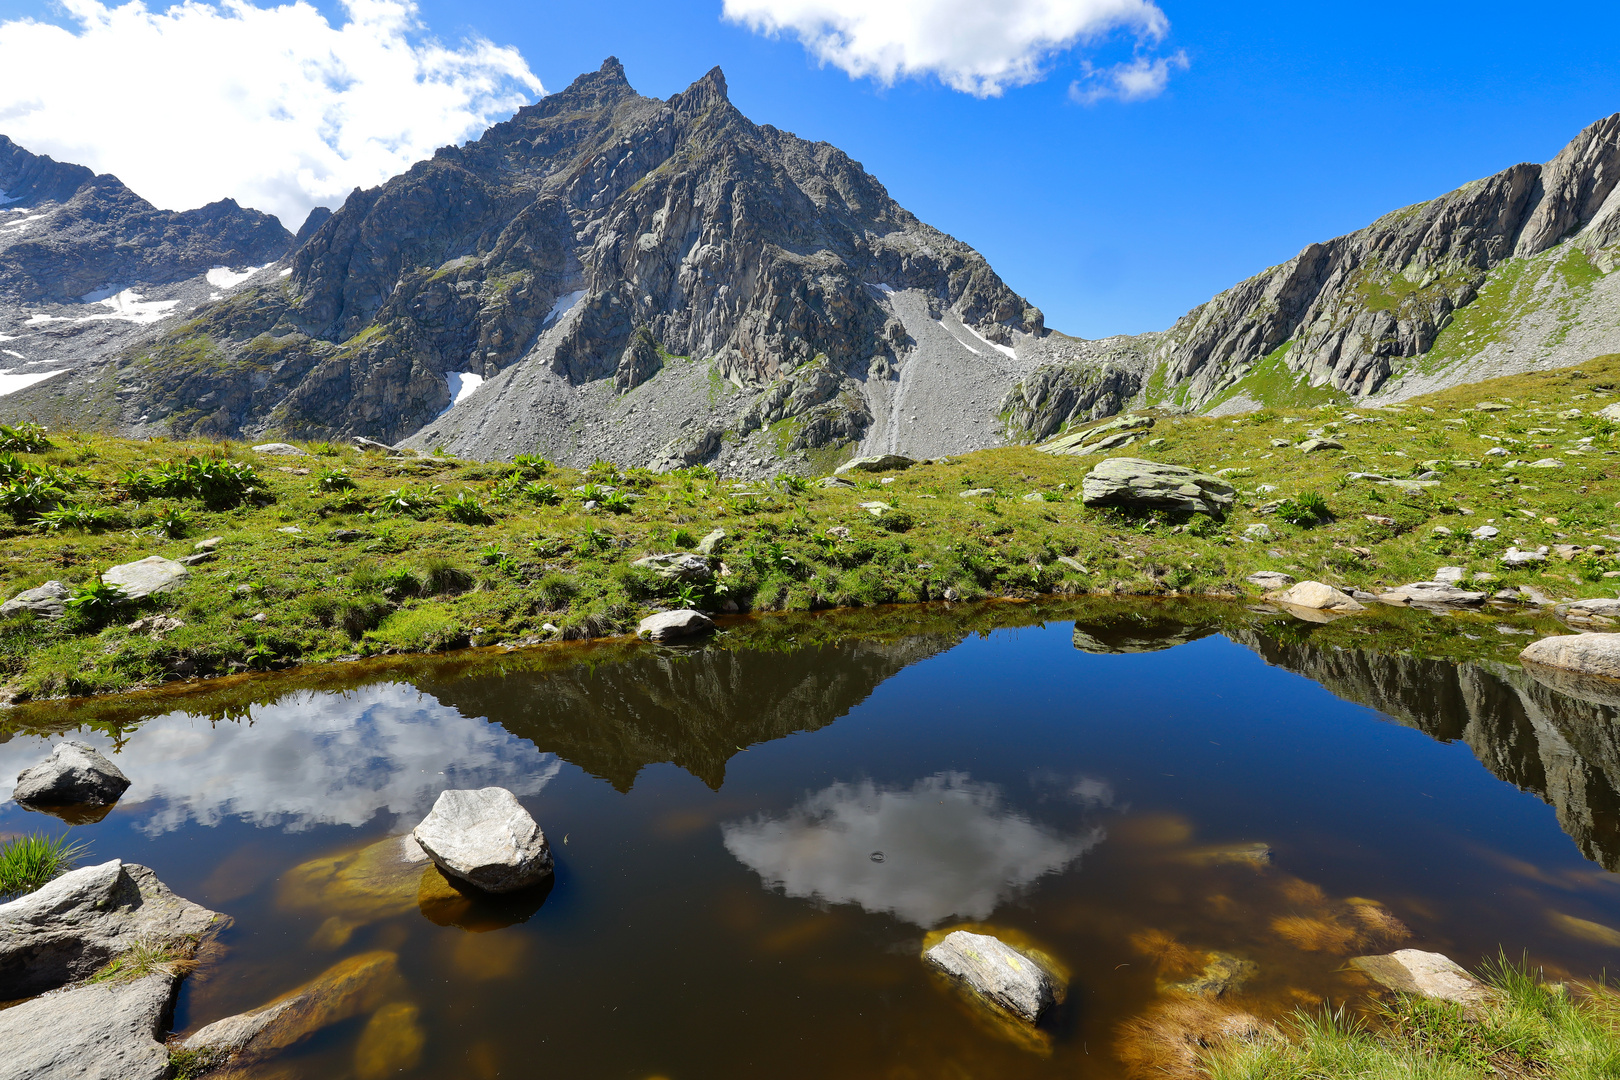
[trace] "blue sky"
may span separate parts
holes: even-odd
[[[860,161],[919,217],[980,249],[1009,284],[1044,309],[1049,326],[1087,337],[1160,328],[1223,288],[1295,253],[1305,244],[1360,227],[1378,216],[1520,161],[1545,161],[1585,125],[1620,108],[1620,4],[1575,2],[1538,15],[1500,3],[1223,3],[1159,0],[1169,32],[1147,46],[1155,56],[1186,55],[1161,95],[1147,100],[1077,104],[1068,91],[1086,64],[1102,67],[1127,60],[1144,47],[1126,30],[1047,58],[1045,79],[980,98],[925,77],[884,85],[820,63],[791,34],[771,38],[721,19],[720,0],[505,4],[478,0],[422,0],[419,13],[430,33],[449,44],[471,35],[516,48],[549,91],[616,54],[638,91],[664,98],[719,64],[726,72],[733,100],[752,119],[836,144]],[[66,23],[62,10],[19,0],[0,0],[0,21],[29,17]],[[341,6],[321,4],[334,25],[345,17]],[[4,91],[0,84],[0,133],[7,132]],[[195,140],[183,125],[172,126],[176,139]]]

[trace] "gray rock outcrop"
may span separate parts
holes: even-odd
[[[641,620],[637,630],[638,636],[657,642],[680,640],[706,633],[714,628],[714,624],[710,617],[693,609],[679,609],[671,611],[657,613]]]
[[[1235,488],[1225,480],[1192,469],[1131,458],[1108,458],[1094,467],[1082,481],[1082,498],[1085,505],[1143,510],[1159,510],[1179,514],[1202,513],[1218,519],[1223,518],[1236,499]]]
[[[1444,955],[1412,949],[1404,949],[1385,955],[1356,957],[1350,960],[1351,965],[1388,989],[1463,1004],[1477,1003],[1489,995],[1486,986]]]
[[[22,591],[0,605],[0,617],[6,617],[25,612],[30,612],[44,618],[60,618],[66,614],[66,600],[72,595],[70,589],[62,582],[53,580],[31,589]]]
[[[1363,606],[1347,593],[1321,582],[1308,580],[1295,584],[1284,590],[1267,594],[1267,599],[1297,608],[1338,613],[1349,613],[1364,610]]]
[[[101,575],[102,581],[120,587],[125,599],[133,601],[143,599],[153,594],[171,591],[176,588],[189,572],[186,566],[176,561],[159,556],[151,556],[140,560],[112,567]]]
[[[66,873],[36,891],[0,906],[0,1000],[15,1000],[40,994],[86,978],[138,941],[156,943],[192,941],[227,925],[224,917],[174,894],[146,867],[115,860]]]
[[[1062,1001],[1066,988],[1053,972],[1039,960],[1006,944],[993,936],[958,930],[950,933],[923,954],[925,960],[941,969],[988,1003],[1030,1024],[1035,1024],[1052,1005]]]
[[[1528,666],[1538,665],[1587,676],[1620,680],[1620,633],[1590,633],[1543,638],[1530,644],[1520,653],[1520,660]]]
[[[495,787],[472,790],[446,790],[440,794],[431,813],[412,832],[417,842],[444,874],[488,892],[501,893],[516,891],[536,884],[553,873],[553,858],[542,830],[509,790]]]
[[[179,982],[161,972],[131,981],[87,985],[61,990],[0,1010],[0,1080],[162,1080],[170,1075],[170,1053],[162,1041]]]
[[[691,582],[706,581],[714,575],[710,559],[707,555],[680,552],[648,555],[634,561],[634,566],[653,571],[661,578]]]
[[[69,739],[56,743],[49,759],[25,770],[19,776],[12,796],[20,804],[101,806],[117,802],[131,781],[108,759],[88,744]]]
[[[872,456],[858,457],[844,463],[834,470],[834,475],[841,475],[852,471],[877,472],[900,471],[915,465],[916,461],[912,458],[896,454],[884,454]]]
[[[1407,584],[1378,594],[1378,601],[1396,606],[1426,606],[1469,607],[1480,606],[1485,600],[1488,594],[1461,589],[1451,582],[1441,581],[1427,581]]]

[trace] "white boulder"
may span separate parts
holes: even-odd
[[[495,786],[476,790],[446,790],[440,794],[431,813],[412,832],[417,842],[444,874],[492,893],[510,892],[534,885],[553,873],[553,859],[543,832],[510,791]]]

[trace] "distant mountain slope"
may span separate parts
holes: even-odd
[[[1520,164],[1425,203],[1395,211],[1362,230],[1308,247],[1296,257],[1234,286],[1184,316],[1166,332],[1092,343],[1081,363],[1047,367],[1009,394],[1005,407],[1015,426],[1033,438],[1050,434],[1070,418],[1063,392],[1094,379],[1106,363],[1137,384],[1138,403],[1218,410],[1372,395],[1400,397],[1547,364],[1573,364],[1620,347],[1620,276],[1611,275],[1620,247],[1620,113],[1591,124],[1546,165]]]
[[[138,416],[175,433],[250,434],[271,430],[308,438],[360,434],[487,458],[534,449],[566,462],[606,455],[625,463],[768,459],[857,445],[942,452],[999,442],[997,409],[1008,384],[1052,354],[1040,312],[1006,286],[977,251],[920,222],[840,150],[750,122],[730,102],[718,68],[666,102],[639,96],[612,60],[461,148],[447,148],[378,188],[356,192],[290,257],[288,276],[247,286],[125,359],[117,376],[118,426],[137,429]]]
[[[293,238],[277,219],[226,200],[184,212],[158,210],[113,177],[31,153],[0,135],[0,343],[0,395],[109,356],[144,335],[163,317],[188,310],[221,290],[221,282],[238,276],[207,278],[209,271],[243,270],[275,261],[291,249]],[[55,378],[50,393],[69,380]]]

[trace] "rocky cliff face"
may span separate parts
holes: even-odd
[[[877,426],[894,435],[895,387],[914,354],[975,372],[984,438],[1011,374],[1034,362],[1019,359],[1019,342],[1045,339],[1041,313],[1008,288],[973,249],[919,222],[842,151],[749,121],[730,103],[718,68],[666,102],[638,95],[611,61],[460,148],[446,148],[380,188],[356,192],[291,255],[285,274],[239,291],[125,360],[118,375],[125,426],[142,414],[176,432],[230,435],[274,429],[303,436],[365,434],[489,458],[535,448],[567,461],[607,454],[628,463],[701,460],[729,441],[770,442],[779,453],[867,439]]]
[[[1073,417],[1097,386],[1125,384],[1145,404],[1223,411],[1379,394],[1396,398],[1543,365],[1577,363],[1620,348],[1620,275],[1611,275],[1620,251],[1620,113],[1591,124],[1546,165],[1519,164],[1428,202],[1395,211],[1360,231],[1310,246],[1288,261],[1240,283],[1190,312],[1167,331],[1094,343],[1081,362],[1045,366],[1014,388],[1005,401],[1010,420],[1030,438],[1045,437]]]
[[[1341,697],[1359,703],[1442,741],[1464,741],[1484,766],[1505,781],[1538,796],[1552,806],[1563,829],[1587,857],[1612,872],[1620,869],[1620,710],[1557,693],[1517,669],[1503,665],[1455,664],[1396,654],[1320,649],[1280,642],[1251,632],[1230,635],[1272,664],[1306,676]]]

